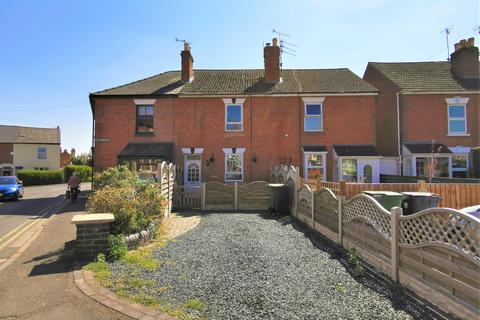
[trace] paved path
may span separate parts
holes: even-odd
[[[38,186],[25,187],[24,192],[24,197],[18,201],[13,201],[9,200],[5,201],[0,201],[0,245],[7,234],[22,225],[46,213],[51,209],[60,204],[63,200],[63,196],[67,187],[66,184],[58,184],[54,185]],[[82,183],[82,189],[85,190],[90,188],[90,183]]]
[[[172,213],[167,221],[167,238],[171,239],[176,237],[191,230],[197,226],[200,222],[201,218],[200,214],[197,212],[184,212],[180,213]]]
[[[70,222],[73,215],[77,212],[83,210],[83,202],[75,204],[68,204],[56,215],[50,219],[40,234],[25,252],[7,268],[0,272],[0,319],[46,319],[50,320],[59,319],[85,320],[104,319],[130,319],[97,303],[78,290],[73,281],[72,241],[75,237],[75,227]]]

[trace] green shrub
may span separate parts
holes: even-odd
[[[127,245],[125,241],[125,237],[122,235],[110,235],[108,239],[108,244],[107,259],[110,261],[115,261],[120,259],[126,256],[128,249]]]
[[[110,168],[94,175],[94,188],[99,189],[107,186],[112,187],[116,187],[135,186],[138,182],[138,178],[136,174],[132,172],[125,166],[119,166],[114,168]]]
[[[82,182],[85,182],[92,181],[92,167],[84,165],[68,165],[64,167],[64,172],[65,182],[68,182],[68,180],[73,173],[74,172],[78,173],[77,174],[80,178]]]
[[[165,200],[161,195],[158,185],[139,180],[136,174],[130,171],[125,167],[119,167],[106,170],[95,176],[94,181],[96,188],[94,192],[87,201],[87,211],[95,213],[104,212],[109,212],[114,214],[115,218],[112,228],[112,234],[129,234],[134,233],[146,228],[151,221],[162,219],[167,204]]]
[[[22,181],[25,186],[39,185],[56,184],[63,182],[63,172],[60,170],[18,170],[17,173],[17,178]]]

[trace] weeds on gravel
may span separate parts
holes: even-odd
[[[150,271],[154,271],[158,269],[160,265],[159,261],[156,260],[151,257],[152,255],[153,246],[146,247],[142,247],[136,250],[131,251],[126,254],[120,261],[133,265],[138,268],[144,269]]]
[[[182,306],[187,309],[197,310],[199,311],[204,309],[205,308],[205,304],[201,300],[194,298],[187,300]]]
[[[339,292],[343,293],[347,291],[348,289],[348,288],[345,283],[340,283],[335,286],[336,291]]]
[[[100,282],[103,286],[107,286],[111,285],[111,281],[112,273],[108,265],[105,260],[105,255],[101,253],[99,253],[95,261],[88,264],[84,267],[86,270],[91,271],[94,275],[95,279]]]
[[[361,260],[355,247],[353,247],[349,250],[348,255],[348,261],[353,267],[353,271],[354,275],[359,277],[364,275],[366,271],[364,266],[362,264]]]

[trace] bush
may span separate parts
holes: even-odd
[[[93,171],[92,167],[84,165],[68,165],[64,167],[64,172],[65,182],[68,182],[68,180],[73,173],[73,172],[77,172],[77,174],[80,178],[82,182],[85,182],[92,181],[92,171]]]
[[[112,187],[121,187],[130,186],[134,187],[138,182],[138,178],[136,174],[132,172],[125,166],[119,166],[115,168],[110,168],[94,175],[94,188],[99,189],[107,186]]]
[[[110,261],[114,261],[118,260],[122,258],[127,255],[128,249],[128,248],[126,244],[124,236],[120,235],[110,235],[108,239],[108,244],[107,259]]]
[[[39,185],[56,184],[63,182],[63,172],[60,170],[19,170],[17,173],[17,178],[22,181],[25,186]]]
[[[164,211],[167,204],[165,200],[161,195],[158,185],[138,180],[136,174],[131,172],[125,167],[109,169],[96,175],[94,179],[94,183],[97,187],[87,202],[87,211],[95,213],[104,212],[110,212],[114,214],[115,218],[112,228],[112,233],[117,234],[129,234],[134,233],[146,228],[151,221],[163,218]]]

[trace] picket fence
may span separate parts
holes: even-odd
[[[167,202],[167,205],[165,209],[165,217],[169,216],[172,210],[173,204],[173,200],[174,190],[176,171],[176,166],[171,163],[167,164],[166,162],[162,162],[158,167],[157,176],[157,181],[162,195]]]

